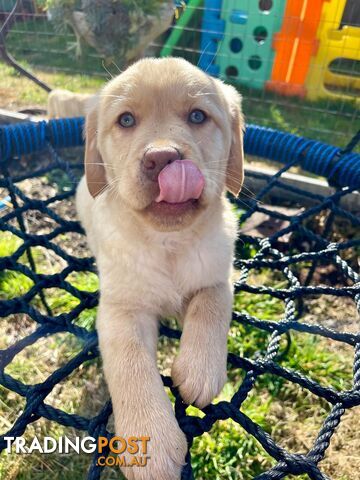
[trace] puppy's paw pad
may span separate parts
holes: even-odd
[[[202,408],[209,404],[221,391],[227,379],[227,373],[225,367],[210,361],[202,361],[198,358],[191,361],[189,356],[180,353],[173,365],[172,372],[172,377],[174,385],[178,387],[182,399],[188,404],[194,404],[200,408]]]

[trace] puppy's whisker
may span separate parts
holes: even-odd
[[[231,178],[235,180],[237,179],[238,172],[236,170],[229,167],[227,169],[227,175]],[[256,197],[256,193],[251,190],[245,185],[243,183],[242,187],[242,191],[244,189],[248,191],[249,198],[251,196]],[[258,201],[261,203],[262,203],[259,199]]]
[[[200,56],[197,64],[198,67],[202,59],[206,52],[206,51],[211,44],[211,41],[209,41],[202,52]]]
[[[223,196],[223,187],[222,183],[216,181],[216,179],[212,178],[208,178],[207,180],[210,184],[215,186],[216,191],[215,194],[216,198],[217,198],[221,199]]]
[[[254,196],[256,196],[256,193],[254,192],[245,185],[244,184],[242,188],[246,189],[249,193],[250,194]]]
[[[218,43],[215,54],[214,53],[213,57],[209,63],[206,69],[205,68],[205,73],[207,73],[214,60],[217,56],[220,49],[223,43],[223,40],[222,40],[219,42]]]
[[[226,172],[225,172],[211,167],[207,169],[209,170],[213,173],[224,178],[230,178],[236,181],[237,181],[237,173],[236,171],[229,168],[228,168]],[[255,194],[254,194],[250,191],[251,196],[242,189],[246,188],[244,189],[248,188],[243,185],[241,189],[241,195],[248,198],[253,201],[259,204],[263,204],[263,202],[262,201],[255,198]]]
[[[249,208],[249,205],[240,198],[237,198],[237,202],[244,206],[245,209]],[[222,185],[220,185],[213,179],[207,179],[211,182],[209,183],[214,183],[216,188],[220,187],[221,191],[222,189]],[[216,193],[215,195],[216,197],[221,199],[223,195],[222,192],[220,193]]]
[[[87,165],[98,165],[105,166],[114,170],[115,170],[115,167],[109,163],[99,162],[86,162]]]
[[[106,72],[107,72],[111,79],[114,78],[114,75],[109,71],[105,65],[104,59],[102,62],[102,66]]]
[[[119,177],[114,177],[116,178],[112,179],[100,190],[99,195],[105,192],[105,191],[109,191],[109,192],[115,187],[119,180]],[[89,182],[92,183],[97,183],[95,182]]]
[[[118,99],[124,99],[127,97],[119,95],[109,94],[100,93],[99,96],[102,97],[110,97]]]
[[[241,199],[239,198],[237,198],[237,202],[244,206],[245,209],[249,208],[249,205]],[[221,199],[223,195],[222,193],[218,194],[215,194],[216,197]],[[215,184],[216,188],[218,185],[216,182]],[[212,181],[214,181],[213,178]]]
[[[207,167],[211,167],[214,165],[219,168],[219,164],[224,161],[226,161],[228,157],[220,157],[215,160],[207,161],[206,164]],[[238,173],[236,170],[228,166],[226,167],[228,172],[232,172],[236,174]],[[244,184],[242,188],[246,188],[249,192],[250,194],[257,195],[248,188]]]
[[[108,194],[111,196],[116,200],[119,198],[119,190],[115,188],[115,184],[112,184],[108,190]]]
[[[121,70],[117,64],[113,61],[112,62],[112,63],[117,69],[120,74],[123,73],[124,70]]]
[[[202,92],[200,91],[194,94],[189,93],[188,96],[191,98],[195,98],[205,96],[219,96],[219,94],[214,92]]]
[[[127,97],[118,95],[105,94],[101,94],[98,96],[103,97],[108,97],[115,98],[115,100],[111,104],[116,106],[116,104],[121,102],[127,99],[125,98]]]
[[[227,161],[228,157],[221,157],[219,158],[218,158],[214,160],[207,161],[206,165],[212,165],[219,166],[220,163],[225,162]]]

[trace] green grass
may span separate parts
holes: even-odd
[[[20,272],[11,270],[5,270],[0,272],[0,299],[11,299],[25,294],[33,287],[34,283],[30,278]],[[44,290],[47,303],[55,315],[70,311],[79,304],[79,300],[66,290],[55,288],[50,288]],[[70,284],[80,290],[91,292],[97,291],[99,287],[98,277],[93,272],[73,272],[65,278]],[[37,265],[37,273],[52,274],[58,273],[59,266],[54,259],[48,259],[42,247],[33,247],[30,249],[36,265]],[[18,249],[22,242],[19,238],[9,232],[0,232],[0,256],[6,256],[11,255]],[[93,329],[95,324],[96,308],[83,310],[76,321],[78,325],[90,330]],[[44,313],[46,313],[45,309],[39,297],[35,296],[30,303]],[[19,263],[29,266],[27,253],[25,253],[19,258]],[[62,240],[66,241],[66,235],[62,235]]]
[[[356,132],[353,121],[358,114],[358,108],[353,101],[320,100],[311,102],[303,99],[289,98],[280,98],[268,92],[261,96],[252,90],[248,91],[242,87],[238,87],[244,96],[243,108],[247,122],[269,127],[315,139],[341,147],[345,146]]]
[[[47,69],[69,69],[74,73],[88,73],[102,75],[106,74],[101,59],[93,48],[85,46],[82,57],[78,59],[75,58],[75,36],[68,30],[59,32],[54,30],[52,23],[42,19],[36,19],[25,22],[18,23],[16,28],[12,29],[7,38],[7,47],[10,52],[14,54],[18,61],[33,65],[38,65]]]
[[[47,93],[34,83],[22,76],[11,67],[0,62],[0,96],[2,99],[2,107],[19,110],[23,108],[36,106],[46,108],[47,100]],[[99,90],[104,83],[105,79],[101,77],[70,73],[58,72],[51,73],[47,71],[31,68],[31,71],[52,88],[62,88],[77,92],[86,93],[94,93]],[[28,66],[26,62],[24,66]]]
[[[283,442],[289,434],[288,427],[283,425],[278,412],[291,411],[294,426],[290,433],[293,451],[302,450],[296,439],[300,431],[306,434],[310,431],[316,433],[330,408],[328,404],[301,388],[279,377],[265,373],[257,379],[255,386],[240,409],[278,441]],[[192,449],[193,466],[196,480],[249,480],[275,463],[257,441],[232,420],[216,422],[209,433],[195,439]],[[282,366],[298,371],[326,386],[331,386],[337,390],[350,388],[352,375],[351,366],[352,358],[348,351],[334,350],[328,341],[311,335],[293,333],[289,351],[280,361]],[[74,356],[81,348],[81,342],[70,334],[57,334],[39,341],[24,350],[6,367],[6,373],[25,383],[43,382],[54,370]],[[84,478],[90,458],[86,454],[65,456],[33,454],[26,457],[12,454],[0,459],[0,478],[23,480],[38,479],[61,479]],[[97,359],[81,367],[50,394],[46,401],[70,413],[94,414],[106,398],[106,389],[98,387],[104,382],[101,372],[100,363]],[[232,325],[227,345],[230,352],[250,358],[265,354],[270,334],[261,330],[241,325]],[[284,303],[265,295],[254,295],[243,292],[235,297],[234,305],[236,309],[269,321],[277,321],[283,317]],[[23,294],[31,288],[33,282],[21,273],[8,270],[0,274],[0,290],[2,299],[10,299]],[[0,414],[2,430],[8,429],[15,420],[24,404],[24,399],[1,387],[0,392]],[[45,292],[49,304],[56,314],[69,311],[77,304],[78,300],[64,290],[50,289]],[[26,435],[30,440],[34,434],[40,436],[51,435],[57,437],[69,433],[64,427],[42,419],[27,429]],[[89,272],[74,272],[66,279],[79,290],[94,291],[98,288],[98,278]],[[244,372],[238,369],[230,368],[229,380],[218,400],[230,400],[244,378]],[[12,255],[21,244],[21,239],[7,232],[0,234],[0,256]],[[253,283],[272,284],[279,288],[284,280],[278,276],[271,276],[270,271],[263,271],[249,279]],[[89,329],[94,328],[96,308],[79,316],[78,323]],[[164,361],[177,350],[177,341],[161,341],[162,349],[160,356]],[[31,249],[39,269],[52,273],[41,250]],[[20,318],[9,318],[8,327],[21,331]],[[0,348],[6,348],[11,342],[12,335],[4,334],[0,343]],[[197,416],[202,414],[197,408],[190,406],[187,413]],[[115,478],[116,471],[108,469],[104,478],[109,479]],[[25,254],[20,258],[20,263],[27,264],[27,258]],[[34,299],[37,308],[42,308],[39,299]],[[281,346],[280,351],[285,351],[285,339]],[[58,265],[53,264],[53,271],[58,270]],[[95,390],[88,385],[98,385]],[[70,429],[71,434],[80,434]]]
[[[43,19],[38,19],[17,24],[7,37],[7,48],[21,64],[29,68],[41,79],[51,86],[81,92],[96,92],[109,76],[118,74],[118,69],[115,64],[105,65],[92,48],[86,46],[80,59],[75,59],[75,36],[69,32],[56,32],[51,23]],[[262,92],[239,85],[238,87],[244,98],[243,107],[247,121],[305,136],[343,147],[355,133],[354,122],[358,116],[358,106],[352,101],[325,99],[311,102],[303,99],[280,97],[270,92]],[[0,62],[0,93],[8,105],[23,106],[46,104],[46,93],[30,81],[20,77],[13,69]],[[176,50],[177,55],[183,53]],[[195,63],[196,58],[190,57]]]
[[[26,384],[32,384],[44,381],[51,373],[68,361],[82,349],[82,343],[72,334],[60,333],[43,338],[19,353],[5,369],[5,373]],[[55,480],[69,480],[75,478],[85,478],[91,456],[65,455],[56,454],[48,455],[35,454],[24,456],[14,454],[0,456],[0,478],[28,480],[35,478],[47,480],[50,475]],[[87,416],[92,409],[92,414],[96,413],[102,403],[101,394],[95,400],[89,393],[89,384],[96,390],[103,378],[99,374],[99,359],[84,364],[64,382],[57,385],[47,398],[46,402],[69,413],[79,413]],[[0,386],[0,431],[8,430],[15,421],[25,404],[24,399],[18,395]],[[9,270],[0,273],[0,299],[10,299],[25,293],[32,287],[33,282],[23,274]],[[1,329],[0,349],[6,348],[23,336],[29,333],[29,321],[21,315],[14,315],[1,322]],[[42,419],[26,429],[25,436],[30,441],[36,435],[40,438],[45,436],[84,435],[72,429],[66,429],[58,424]],[[78,303],[77,299],[64,290],[50,289],[45,291],[46,299],[54,313],[59,314],[72,308]],[[74,272],[66,278],[71,284],[81,290],[94,291],[98,289],[98,277],[90,272]],[[8,232],[0,232],[0,256],[7,256],[13,254],[21,244],[21,239]],[[58,270],[58,265],[52,264],[52,270],[40,249],[32,248],[32,254],[41,272],[53,273]],[[93,330],[96,312],[93,308],[81,314],[77,322],[86,328]],[[28,265],[27,255],[20,256],[19,263]],[[41,310],[42,306],[39,298],[35,298],[32,303]],[[31,322],[31,332],[35,325]],[[107,392],[103,387],[104,396]]]

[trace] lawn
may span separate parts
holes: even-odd
[[[273,437],[278,443],[293,452],[304,452],[310,448],[323,421],[330,410],[330,405],[301,388],[281,378],[267,374],[259,377],[254,388],[240,409]],[[253,437],[245,433],[243,429],[231,420],[217,422],[209,432],[195,439],[191,452],[196,480],[249,480],[271,466],[274,462]],[[344,346],[313,335],[294,333],[290,348],[280,361],[281,365],[307,375],[325,386],[331,386],[337,390],[351,388],[353,352]],[[70,334],[60,333],[42,339],[21,352],[4,371],[25,383],[32,384],[44,381],[53,371],[80,351],[82,343]],[[0,457],[0,478],[11,480],[46,480],[51,476],[55,480],[69,480],[85,477],[90,459],[88,455],[34,454],[27,456],[13,454]],[[58,384],[45,401],[70,413],[79,413],[86,416],[94,415],[108,396],[101,368],[101,360],[88,361],[64,382]],[[333,478],[352,480],[360,464],[358,453],[359,440],[355,435],[360,423],[355,411],[345,415],[345,432],[337,434],[335,444],[329,456],[323,463],[324,471]],[[228,341],[228,351],[249,359],[265,354],[270,334],[255,328],[232,324]],[[279,321],[284,313],[284,302],[265,295],[255,295],[244,292],[235,297],[234,308],[263,320]],[[0,327],[0,349],[6,348],[33,330],[33,322],[25,315],[19,314],[2,320]],[[5,431],[11,426],[24,406],[24,399],[0,386],[0,430]],[[0,273],[0,299],[10,299],[27,292],[32,286],[32,281],[20,273],[6,270]],[[355,320],[355,314],[351,303],[332,304],[320,299],[314,300],[308,307],[304,322],[317,313],[317,322],[335,315],[334,310]],[[40,437],[83,434],[42,419],[28,426],[25,437],[31,439],[35,434]],[[47,302],[56,315],[76,307],[78,300],[65,290],[46,290]],[[39,272],[55,273],[64,268],[63,261],[40,247],[31,249]],[[178,350],[178,341],[160,338],[158,360],[160,371],[169,375],[171,361]],[[98,287],[98,280],[94,274],[78,272],[68,277],[69,282],[80,290],[95,291]],[[231,368],[229,372],[229,380],[220,396],[215,401],[230,400],[244,378],[243,370]],[[2,232],[0,236],[0,256],[12,255],[21,244],[21,240],[9,232]],[[251,283],[270,284],[277,288],[283,287],[283,279],[267,271],[252,275]],[[78,320],[79,324],[90,330],[94,328],[96,309],[84,311]],[[107,480],[118,478],[118,471],[108,468],[102,477]],[[202,412],[191,406],[187,413],[202,416]],[[42,178],[36,188],[49,183],[50,178]],[[42,309],[40,298],[34,298],[33,305]],[[65,245],[70,239],[64,235],[58,240]],[[29,264],[25,254],[20,258],[20,263]],[[69,218],[76,215],[70,202]],[[344,464],[344,458],[353,456],[355,460]],[[280,351],[286,350],[285,338]],[[247,248],[249,256],[256,253]],[[345,443],[350,436],[352,443]],[[319,317],[319,307],[323,311]]]
[[[120,72],[115,62],[105,63],[90,46],[84,48],[82,58],[75,58],[75,37],[67,31],[54,31],[52,24],[42,18],[16,24],[7,39],[7,48],[19,62],[31,69],[34,74],[54,88],[64,88],[79,92],[96,92],[107,79]],[[243,108],[247,122],[271,127],[316,139],[339,146],[345,146],[355,132],[355,124],[359,116],[358,105],[350,101],[325,99],[313,102],[302,99],[280,97],[274,94],[236,85],[244,97]],[[33,107],[46,107],[47,94],[29,80],[20,77],[17,72],[0,62],[0,107],[14,109]],[[182,54],[193,62],[198,62],[193,52],[175,50],[176,55]]]

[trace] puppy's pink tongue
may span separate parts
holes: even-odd
[[[182,203],[192,199],[198,199],[203,191],[205,181],[201,172],[197,166],[190,160],[175,160],[175,161],[166,166],[160,173],[158,177],[158,181],[160,189],[160,193],[156,200],[156,202],[164,201],[170,203]]]

